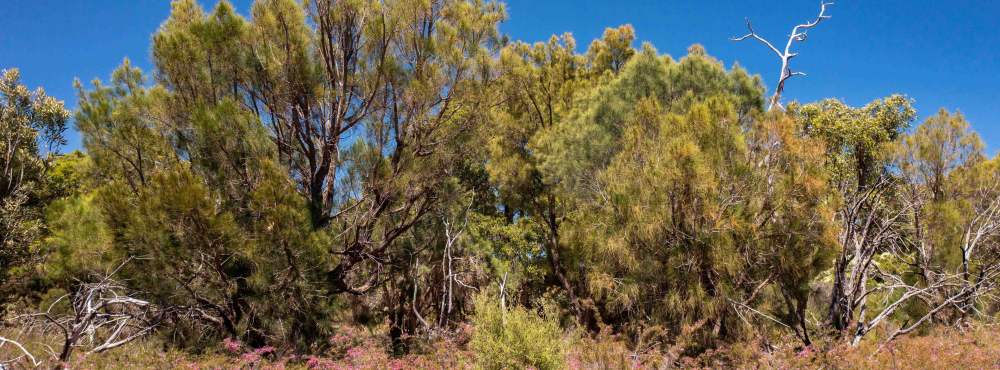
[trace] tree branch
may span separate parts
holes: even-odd
[[[741,41],[752,38],[758,41],[772,51],[778,57],[781,62],[781,67],[777,84],[775,88],[774,93],[770,99],[768,109],[769,111],[775,107],[783,109],[780,102],[786,80],[795,76],[805,76],[806,74],[802,72],[793,72],[790,67],[790,62],[792,58],[796,57],[799,53],[791,52],[791,48],[794,42],[804,42],[807,38],[807,30],[815,27],[824,20],[832,18],[826,14],[827,8],[834,4],[831,2],[821,2],[819,15],[812,21],[802,24],[796,25],[789,36],[783,51],[779,49],[766,39],[756,33],[749,18],[746,19],[746,26],[749,32],[743,36],[730,38],[733,41]]]

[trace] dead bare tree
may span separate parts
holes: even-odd
[[[895,293],[899,293],[899,297],[887,302],[871,319],[865,320],[863,315],[856,324],[851,344],[855,346],[870,332],[904,305],[914,299],[920,299],[928,302],[934,299],[935,294],[948,285],[954,283],[954,279],[940,279],[930,286],[920,287],[913,284],[907,284],[904,279],[896,275],[880,271],[879,276],[892,282],[872,289],[866,293],[870,294],[880,292],[886,300]],[[927,314],[932,316],[936,310]],[[950,298],[945,302],[951,302]],[[925,320],[921,319],[917,324]]]
[[[988,272],[983,271],[982,278],[971,284],[963,280],[959,289],[955,290],[945,299],[941,300],[931,309],[917,320],[911,324],[905,323],[894,331],[885,342],[888,342],[913,331],[921,325],[931,319],[942,310],[949,307],[953,308],[962,313],[976,310],[976,301],[989,298],[995,304],[996,298],[991,292],[996,289],[996,280],[1000,275],[1000,266],[993,265],[988,268]]]
[[[458,239],[464,231],[464,224],[456,231],[455,226],[451,221],[446,218],[443,221],[445,236],[445,249],[442,258],[442,296],[439,313],[440,318],[438,322],[439,326],[445,326],[447,315],[451,313],[453,308],[453,291],[454,281],[456,277],[454,271],[454,261],[453,250]]]
[[[813,28],[826,19],[832,18],[826,14],[827,7],[833,5],[833,3],[821,2],[820,12],[816,19],[809,22],[797,25],[793,28],[783,50],[780,50],[766,39],[756,33],[749,18],[746,19],[746,25],[749,32],[745,35],[738,37],[730,38],[734,41],[741,41],[751,38],[755,39],[764,45],[777,55],[781,62],[781,67],[778,81],[773,94],[770,99],[768,109],[769,111],[776,107],[780,109],[784,109],[780,101],[786,80],[794,76],[804,76],[805,72],[793,71],[790,67],[791,60],[799,54],[791,51],[793,43],[797,41],[802,42],[806,41],[808,29]]]
[[[61,363],[68,362],[77,348],[87,348],[87,354],[100,353],[119,347],[150,333],[166,318],[168,311],[160,309],[149,302],[129,295],[128,290],[113,279],[113,275],[121,269],[129,261],[125,261],[120,266],[94,283],[82,283],[72,292],[58,298],[42,313],[27,315],[28,318],[41,317],[46,324],[42,331],[54,329],[64,337],[60,352],[52,355]],[[61,314],[54,311],[61,302],[66,302],[70,305],[66,313]]]
[[[888,253],[893,256],[904,255],[898,252],[903,242],[899,231],[910,206],[906,205],[894,205],[889,193],[893,181],[890,177],[882,176],[878,182],[863,192],[849,192],[845,194],[844,205],[837,213],[837,218],[843,226],[839,236],[840,242],[844,247],[834,263],[834,283],[832,287],[828,321],[836,330],[847,330],[854,326],[863,325],[857,321],[866,315],[867,300],[876,290],[869,289],[869,283],[877,266],[875,259],[880,253]]]

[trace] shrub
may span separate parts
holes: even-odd
[[[522,307],[503,309],[496,300],[484,294],[477,297],[475,301],[475,313],[473,317],[474,332],[469,346],[476,355],[477,366],[484,369],[535,368],[541,370],[563,368],[565,343],[563,339],[563,333],[557,322],[549,315],[542,316]]]

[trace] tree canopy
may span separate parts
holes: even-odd
[[[126,59],[107,81],[77,82],[79,102],[72,115],[86,151],[57,155],[70,114],[59,101],[20,85],[18,70],[5,70],[0,81],[0,304],[21,310],[34,308],[111,338],[159,336],[171,347],[196,353],[224,340],[293,353],[330,350],[344,325],[383,327],[395,356],[422,350],[421,340],[459,333],[467,322],[477,326],[471,345],[487,368],[563,366],[562,329],[583,336],[619,335],[630,346],[696,354],[734,343],[768,344],[790,338],[807,347],[818,337],[860,341],[881,327],[886,341],[933,324],[949,325],[996,316],[995,290],[1000,276],[1000,158],[990,159],[964,115],[943,110],[913,129],[916,113],[906,95],[891,95],[856,108],[833,98],[765,112],[765,83],[736,63],[728,67],[696,43],[677,59],[639,41],[631,24],[610,28],[583,50],[569,32],[534,44],[509,39],[498,30],[506,15],[503,4],[484,0],[256,0],[245,17],[224,0],[207,10],[194,0],[173,0],[169,16],[152,37],[153,70],[143,72]],[[133,298],[97,307],[133,324],[112,328],[76,321],[84,310],[60,307],[108,290]],[[62,324],[67,359],[83,338]]]

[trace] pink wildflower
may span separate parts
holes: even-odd
[[[402,370],[407,368],[407,367],[404,361],[399,359],[393,359],[389,364],[389,369],[394,370]]]
[[[247,352],[241,356],[241,360],[244,362],[251,363],[255,363],[261,359],[261,357],[258,353],[254,352]]]
[[[242,343],[238,339],[228,338],[223,339],[223,345],[225,349],[231,353],[236,354],[241,351]]]
[[[335,368],[335,364],[330,360],[317,357],[313,356],[309,356],[306,365],[308,369],[317,370],[327,370]]]
[[[359,358],[363,355],[364,351],[361,347],[353,347],[348,350],[346,354],[349,359],[355,359]]]

